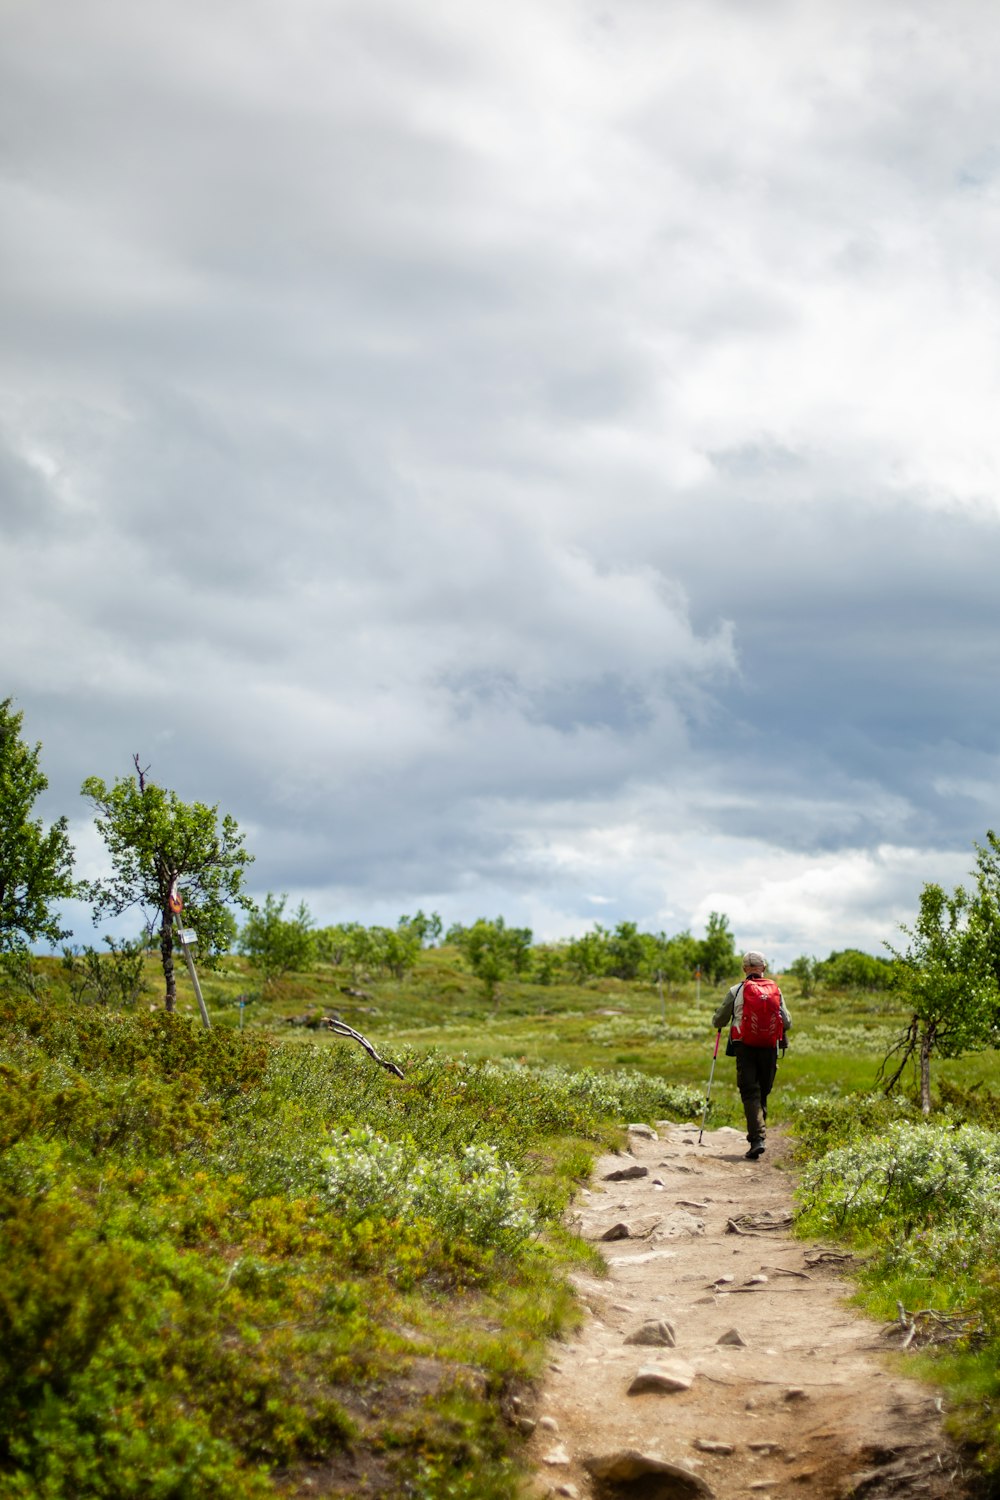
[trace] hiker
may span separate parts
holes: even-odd
[[[777,983],[764,975],[768,965],[763,954],[752,949],[743,955],[744,980],[730,988],[713,1017],[713,1026],[718,1030],[728,1022],[732,1023],[726,1055],[735,1055],[737,1082],[746,1117],[749,1147],[745,1159],[757,1161],[765,1152],[767,1100],[775,1080],[779,1045],[783,1052],[787,1045],[786,1034],[792,1023]]]

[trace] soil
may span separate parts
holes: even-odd
[[[577,1275],[574,1280],[587,1313],[571,1342],[553,1346],[552,1362],[534,1410],[522,1412],[534,1472],[528,1494],[656,1500],[729,1500],[757,1496],[839,1500],[856,1495],[872,1500],[955,1500],[972,1492],[962,1459],[942,1429],[943,1402],[934,1390],[895,1371],[884,1355],[895,1343],[886,1326],[869,1321],[847,1304],[852,1288],[842,1246],[810,1244],[790,1235],[793,1179],[783,1142],[772,1132],[760,1162],[745,1161],[746,1139],[734,1129],[706,1130],[660,1122],[655,1140],[630,1131],[628,1153],[602,1157],[574,1212],[574,1228],[599,1246],[608,1261],[608,1277]],[[619,1484],[595,1476],[586,1462],[630,1450],[662,1464]],[[647,1322],[670,1324],[676,1347],[625,1342]],[[638,1372],[652,1366],[651,1384],[675,1376],[679,1389],[629,1392]],[[645,1166],[647,1176],[609,1182],[608,1173]],[[617,1225],[628,1229],[628,1237],[602,1238]]]

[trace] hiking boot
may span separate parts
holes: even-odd
[[[754,1142],[745,1155],[745,1159],[755,1161],[759,1159],[764,1153],[766,1148],[764,1144],[760,1142]]]

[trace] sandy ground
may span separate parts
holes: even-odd
[[[934,1391],[892,1372],[882,1352],[892,1346],[883,1326],[860,1317],[845,1301],[853,1288],[835,1247],[807,1243],[790,1237],[792,1176],[781,1168],[782,1143],[772,1134],[767,1155],[758,1163],[745,1162],[746,1138],[734,1129],[707,1131],[699,1147],[697,1128],[660,1123],[655,1141],[630,1132],[630,1153],[602,1157],[574,1213],[575,1227],[606,1254],[609,1277],[575,1277],[588,1316],[571,1343],[553,1345],[551,1368],[535,1409],[522,1415],[535,1471],[527,1494],[653,1500],[766,1496],[840,1500],[852,1496],[953,1500],[966,1494],[961,1461],[941,1429],[941,1400]],[[596,1476],[586,1463],[630,1450],[662,1462],[661,1472],[617,1483]],[[675,1338],[675,1347],[624,1342],[649,1322],[670,1325],[653,1336]],[[607,1174],[641,1166],[646,1176],[609,1182]],[[605,1241],[606,1232],[624,1224],[629,1236]],[[629,1391],[642,1370],[650,1390]]]

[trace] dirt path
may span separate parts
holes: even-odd
[[[535,1411],[522,1417],[524,1427],[536,1422],[529,1449],[537,1470],[527,1493],[553,1496],[677,1500],[763,1496],[837,1500],[856,1494],[870,1500],[955,1500],[966,1493],[960,1460],[941,1429],[940,1403],[932,1390],[891,1373],[879,1352],[892,1347],[883,1330],[848,1307],[842,1262],[789,1235],[792,1177],[778,1167],[783,1145],[775,1140],[759,1164],[744,1161],[745,1137],[731,1128],[707,1132],[700,1147],[697,1128],[660,1123],[655,1141],[631,1131],[629,1154],[602,1157],[576,1212],[576,1226],[583,1237],[599,1243],[609,1263],[609,1278],[574,1278],[589,1315],[571,1343],[553,1346],[553,1362]],[[649,1323],[642,1337],[675,1338],[675,1346],[628,1342]],[[641,1167],[646,1175],[611,1182],[607,1174]],[[628,1237],[605,1239],[614,1226],[628,1226]],[[641,1370],[647,1390],[630,1392]],[[630,1450],[645,1460],[619,1458]]]

